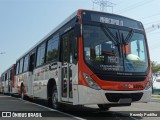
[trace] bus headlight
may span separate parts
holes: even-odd
[[[148,90],[151,86],[152,88],[153,81],[152,83],[152,79],[151,76],[147,84],[146,85],[145,90]]]
[[[99,90],[101,89],[99,85],[87,74],[85,73],[83,73],[83,75],[86,81],[89,86],[90,87],[94,89]]]

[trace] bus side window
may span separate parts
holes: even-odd
[[[7,79],[7,72],[5,75],[5,82]]]
[[[45,62],[45,55],[46,43],[44,43],[40,45],[37,50],[36,64],[36,68],[37,67],[44,64]]]
[[[29,67],[29,71],[33,72],[35,65],[35,53],[34,53],[30,56]]]
[[[68,56],[69,45],[67,44],[69,44],[68,40],[69,42],[68,38],[68,34],[66,34],[62,37],[62,41],[61,45],[62,43],[61,48],[61,60],[63,63],[68,62],[69,64],[69,54]]]
[[[17,62],[16,67],[16,75],[20,74],[19,73],[19,62]]]
[[[29,56],[27,54],[24,59],[24,65],[23,70],[24,72],[28,71],[28,62]]]

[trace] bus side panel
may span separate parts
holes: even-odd
[[[0,77],[0,93],[2,93],[2,81]]]
[[[8,89],[8,80],[9,79],[5,80],[4,85],[4,93],[8,93],[9,92]]]
[[[72,84],[73,98],[73,105],[77,105],[79,101],[79,98],[78,94],[79,96],[78,89],[78,64],[76,65],[72,65]]]
[[[18,77],[16,76],[14,76],[15,82],[14,81],[14,86],[13,93],[19,94],[18,93]]]
[[[14,74],[15,76],[14,72],[15,74],[15,65],[13,65],[12,68],[11,73],[12,71],[11,76],[11,92],[12,94],[16,93],[15,86],[15,79]]]
[[[33,96],[33,86],[32,85],[33,81],[32,76],[33,78],[32,73],[33,72],[26,72],[25,75],[25,79],[24,79],[26,87],[27,92],[26,90],[27,94],[26,92],[27,96]]]
[[[47,86],[50,79],[54,80],[53,79],[56,81],[56,85],[58,84],[57,81],[58,83],[57,65],[56,63],[53,63],[46,65],[38,68],[34,70],[33,76],[34,74],[33,85],[33,92],[34,96],[42,99],[47,99]]]
[[[32,81],[33,77],[32,72],[25,72],[21,74],[15,76],[14,89],[14,93],[15,93],[21,94],[21,86],[23,83],[24,89],[24,94],[27,96],[32,96],[33,94],[33,90],[31,89],[33,89],[32,85]]]
[[[21,73],[23,74],[16,75],[15,80],[16,78],[15,85],[15,92],[16,90],[18,94],[21,94],[21,87],[23,84],[24,88],[24,94],[27,95],[26,92],[27,94],[27,77],[28,77],[26,73]]]

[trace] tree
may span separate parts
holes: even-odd
[[[160,64],[156,64],[158,63],[154,61],[151,61],[151,65],[152,73],[154,76],[156,72],[160,71]],[[154,92],[153,84],[152,85],[152,95]],[[155,82],[156,78],[153,80],[153,83]]]
[[[154,74],[159,71],[160,71],[160,64],[156,64],[158,63],[154,61],[151,61],[151,65],[152,73]]]

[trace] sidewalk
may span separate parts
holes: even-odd
[[[159,99],[160,99],[160,95],[152,95],[152,98]]]

